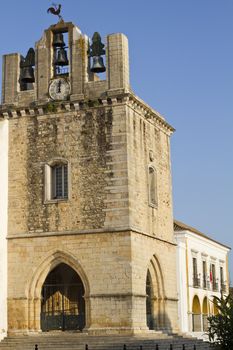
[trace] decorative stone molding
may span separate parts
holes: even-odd
[[[172,126],[167,123],[163,116],[149,106],[138,97],[132,93],[125,93],[120,90],[114,90],[115,94],[108,94],[108,98],[103,98],[91,100],[80,100],[72,101],[64,103],[54,103],[54,110],[48,110],[48,104],[40,105],[33,107],[29,109],[12,106],[8,107],[6,111],[4,106],[0,107],[0,118],[14,118],[18,117],[42,115],[47,114],[58,113],[65,109],[68,112],[72,110],[78,111],[86,107],[91,108],[97,108],[103,106],[107,106],[120,104],[125,103],[129,105],[134,110],[142,115],[146,118],[156,123],[156,125],[164,131],[170,136],[175,130]]]

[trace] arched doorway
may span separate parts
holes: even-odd
[[[193,300],[192,309],[192,329],[193,327],[192,331],[195,332],[200,332],[202,331],[201,312],[201,308],[198,296],[194,296]]]
[[[82,330],[85,325],[85,314],[84,287],[81,279],[77,273],[71,267],[64,263],[61,263],[53,269],[48,275],[42,287],[41,304],[41,327],[42,331],[57,330]]]
[[[154,255],[151,260],[147,268],[146,279],[146,310],[146,317],[147,327],[151,330],[163,330],[165,329],[170,330],[170,324],[166,318],[165,305],[165,301],[164,285],[162,271],[160,264],[156,256]]]
[[[203,327],[203,331],[207,331],[208,327],[208,301],[206,296],[203,301],[202,311]]]
[[[153,293],[151,276],[149,271],[149,269],[147,273],[146,286],[146,311],[147,323],[147,327],[151,330],[155,329],[154,328],[153,315]]]

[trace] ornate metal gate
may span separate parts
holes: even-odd
[[[82,330],[85,325],[85,305],[83,296],[84,294],[84,290],[83,285],[79,277],[73,269],[64,264],[61,264],[49,274],[42,289],[41,319],[41,327],[42,331],[57,330]],[[77,283],[68,283],[68,279],[70,281]]]

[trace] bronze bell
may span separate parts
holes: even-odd
[[[21,78],[21,82],[24,83],[33,83],[35,82],[34,71],[33,67],[29,66],[31,67],[23,67],[22,69]]]
[[[61,33],[55,33],[54,35],[53,42],[53,46],[56,47],[64,47],[65,45],[63,37],[63,34]]]
[[[93,59],[93,63],[91,68],[91,72],[96,73],[100,73],[105,72],[106,69],[104,65],[103,57],[99,56],[94,56]]]
[[[67,56],[67,53],[65,49],[63,48],[62,48],[57,52],[57,56],[54,63],[57,66],[67,66],[69,63]]]

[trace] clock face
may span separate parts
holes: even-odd
[[[49,86],[49,93],[50,97],[54,100],[66,100],[68,97],[70,93],[70,85],[68,81],[66,79],[62,78],[57,78],[52,80]]]

